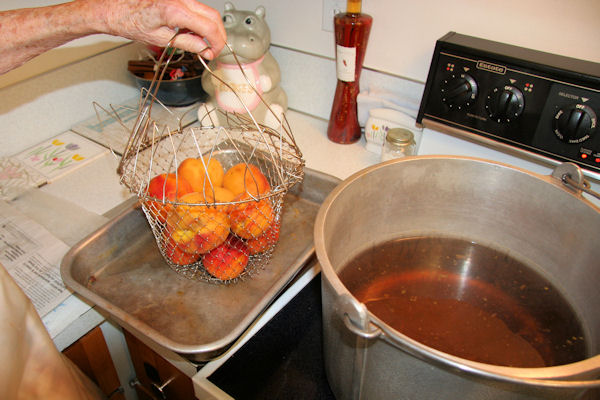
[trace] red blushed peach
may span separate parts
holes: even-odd
[[[270,186],[268,180],[258,167],[252,164],[239,163],[230,168],[225,174],[223,180],[223,187],[226,188],[236,196],[248,193],[256,196],[265,194],[270,191]]]
[[[193,263],[199,260],[200,256],[201,255],[193,253],[191,254],[184,251],[172,240],[167,240],[165,251],[167,256],[171,261],[177,265],[185,266]]]
[[[246,246],[250,255],[253,255],[267,250],[277,243],[279,238],[280,230],[280,223],[276,222],[266,231],[261,235],[255,238],[252,238],[246,241]]]
[[[206,271],[214,277],[224,281],[227,281],[238,277],[245,269],[249,260],[245,246],[241,240],[228,240],[219,246],[203,256],[203,264]]]
[[[259,201],[253,201],[237,204],[233,206],[229,214],[231,226],[231,231],[243,239],[252,239],[261,236],[264,232],[270,228],[273,223],[275,218],[275,214],[268,199],[264,199]]]
[[[162,203],[162,200],[175,201],[187,194],[193,191],[191,186],[188,181],[181,177],[178,177],[174,174],[160,174],[150,180],[146,193],[149,196],[159,201],[148,201],[144,204],[160,222],[165,222],[167,216],[172,207],[172,204]]]
[[[192,158],[188,158],[182,161],[177,170],[178,174],[189,182],[195,192],[202,192],[205,185],[206,186],[210,186],[209,179],[213,186],[219,187],[223,185],[224,170],[220,162],[215,158],[206,156],[202,159]]]
[[[190,205],[181,205],[174,207],[167,217],[167,232],[172,240],[173,240],[186,252],[191,253],[204,254],[215,248],[224,242],[227,238],[229,234],[230,222],[228,214],[214,207],[205,206],[205,197],[202,193],[193,192],[182,197],[181,201]]]

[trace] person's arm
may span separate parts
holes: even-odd
[[[226,36],[220,15],[217,11],[195,0],[76,0],[72,2],[47,7],[13,10],[0,12],[0,75],[23,64],[30,59],[46,51],[80,37],[98,33],[105,33],[160,46],[165,46],[175,33],[175,27],[192,31],[177,36],[174,46],[181,49],[200,54],[205,58],[212,59],[220,52],[224,45]],[[210,49],[206,50],[208,41]]]

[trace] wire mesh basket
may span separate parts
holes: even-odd
[[[158,64],[165,66],[158,69],[149,89],[142,89],[137,118],[118,169],[122,184],[138,197],[162,255],[172,269],[190,279],[230,283],[253,275],[266,266],[278,241],[285,195],[290,187],[302,180],[304,164],[301,153],[295,142],[287,120],[283,117],[278,130],[257,123],[248,108],[246,114],[227,113],[217,109],[208,111],[208,118],[217,113],[225,114],[226,126],[183,125],[152,119],[154,107],[165,107],[154,97],[168,63],[169,53],[166,49]],[[202,60],[208,73],[215,75]]]

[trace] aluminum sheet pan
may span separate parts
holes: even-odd
[[[61,264],[61,274],[65,284],[81,296],[104,310],[124,328],[143,336],[168,349],[198,361],[207,361],[221,354],[240,336],[288,284],[314,254],[313,233],[314,220],[321,204],[330,191],[341,181],[337,178],[306,168],[303,182],[293,187],[286,196],[282,216],[280,240],[269,263],[255,276],[231,285],[221,285],[188,279],[173,271],[162,259],[147,221],[137,203],[73,247],[64,257]]]

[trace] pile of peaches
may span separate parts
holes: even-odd
[[[251,256],[271,249],[278,239],[280,226],[278,218],[267,195],[271,189],[268,180],[255,164],[238,163],[225,171],[221,163],[214,157],[188,158],[181,162],[176,173],[160,174],[151,179],[146,190],[147,196],[155,200],[146,200],[143,204],[162,228],[162,239],[164,253],[174,264],[184,266],[200,261],[208,273],[219,280],[228,281],[236,278],[245,271]]]

